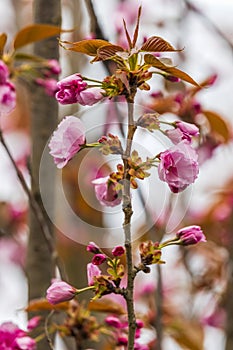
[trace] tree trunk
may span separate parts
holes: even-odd
[[[40,161],[47,142],[57,125],[58,107],[56,100],[54,98],[47,96],[41,88],[35,86],[34,90],[31,94],[32,103],[31,124],[32,154],[31,160],[32,188],[32,194],[42,208],[42,203],[40,194],[39,177]],[[29,289],[29,300],[44,297],[51,280],[54,276],[55,266],[53,250],[50,244],[50,247],[36,216],[31,210],[30,215],[30,232],[27,257],[27,273]],[[61,26],[61,5],[59,0],[34,0],[34,23],[44,23]],[[34,49],[34,54],[46,58],[59,59],[59,46],[56,36],[47,40],[41,41],[35,44]],[[48,167],[41,176],[47,187],[47,195],[50,203],[50,207],[53,207],[54,189],[54,178],[55,176],[54,169]],[[45,223],[51,233],[51,241],[53,247],[55,243],[53,229],[53,225],[47,216],[44,209]],[[47,340],[38,343],[38,350],[45,350],[49,348]]]

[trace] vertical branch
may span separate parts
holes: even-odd
[[[31,162],[32,181],[31,186],[32,195],[40,206],[47,226],[51,234],[52,245],[55,245],[53,230],[53,225],[49,219],[43,207],[40,194],[39,177],[40,164],[42,155],[49,138],[56,127],[57,123],[58,107],[56,100],[54,98],[47,96],[41,88],[35,86],[31,96],[32,103],[31,120],[32,153]],[[55,253],[49,250],[40,226],[32,210],[30,211],[30,233],[28,246],[26,271],[27,271],[29,290],[29,300],[42,297],[54,276],[55,266]],[[59,26],[61,23],[61,5],[59,0],[34,0],[34,19],[35,23],[46,23]],[[60,54],[56,37],[41,41],[35,44],[34,49],[34,53],[40,57],[58,59]],[[46,185],[49,204],[53,209],[54,195],[54,180],[55,174],[53,169],[49,165],[42,175],[43,180]],[[38,345],[38,350],[42,350],[48,347],[47,341],[43,340]]]
[[[158,263],[157,267],[157,271],[158,275],[157,280],[157,286],[155,298],[156,302],[157,311],[156,320],[155,324],[157,337],[156,346],[156,350],[162,350],[163,327],[162,321],[163,311],[163,300],[162,295],[163,297],[162,290],[163,286],[162,285],[162,274],[161,267]]]
[[[132,86],[130,95],[127,99],[128,113],[128,133],[126,143],[126,147],[125,151],[123,155],[124,171],[123,201],[123,205],[122,206],[124,214],[124,221],[123,226],[125,238],[125,243],[127,266],[127,287],[125,297],[127,305],[128,321],[129,330],[128,341],[128,350],[134,350],[134,342],[136,327],[136,321],[134,309],[134,302],[133,298],[134,290],[134,281],[135,275],[132,257],[132,246],[131,223],[131,219],[133,212],[131,199],[130,192],[130,176],[128,172],[129,168],[128,159],[130,157],[133,138],[136,128],[134,121],[134,97],[137,90]]]

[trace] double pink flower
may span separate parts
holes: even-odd
[[[56,94],[56,98],[60,104],[71,104],[78,103],[85,106],[86,105],[91,106],[99,101],[104,98],[104,90],[98,87],[94,87],[88,88],[87,83],[83,79],[81,75],[77,73],[69,76],[63,79],[57,83],[58,91]]]
[[[70,159],[72,159],[75,154],[80,151],[81,147],[85,144],[85,129],[83,123],[77,118],[73,116],[67,116],[62,120],[58,126],[57,130],[54,132],[49,144],[50,152],[54,159],[54,161],[58,168],[63,168],[67,164]]]
[[[187,141],[183,141],[165,151],[160,153],[160,163],[158,167],[158,172],[160,180],[166,182],[169,186],[172,192],[177,193],[184,190],[188,186],[196,180],[199,170],[198,161],[197,163],[198,156],[196,152],[190,145]]]
[[[0,60],[0,113],[8,114],[9,113],[15,108],[16,104],[16,96],[15,87],[9,80],[9,72],[8,68],[2,60]]]

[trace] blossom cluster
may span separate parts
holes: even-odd
[[[61,69],[58,61],[54,59],[50,59],[42,62],[41,63],[35,70],[35,75],[39,77],[35,78],[35,83],[40,86],[44,88],[45,93],[49,96],[54,97],[57,91],[58,91],[57,82],[56,76],[60,74],[61,73]]]
[[[0,325],[0,348],[6,350],[35,350],[36,348],[36,341],[32,338],[29,336],[28,332],[29,331],[33,330],[36,326],[37,327],[40,321],[40,317],[37,316],[28,321],[28,331],[24,331],[12,322],[4,322],[4,323]]]
[[[16,95],[15,88],[14,84],[10,81],[10,75],[9,70],[6,64],[1,60],[0,61],[0,105],[1,113],[6,114],[10,113],[15,107],[16,105]]]

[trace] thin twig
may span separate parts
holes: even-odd
[[[226,42],[233,52],[233,44],[223,32],[217,27],[213,21],[208,17],[197,7],[190,1],[188,0],[184,0],[185,6],[186,4],[187,9],[195,13],[201,17],[222,39]]]
[[[46,337],[48,341],[49,346],[51,350],[54,350],[54,348],[52,340],[49,333],[48,326],[50,318],[53,316],[54,312],[54,310],[52,310],[48,315],[45,320],[44,328]]]
[[[93,4],[91,0],[85,0],[86,6],[89,14],[90,22],[90,32],[94,34],[95,34],[96,38],[108,41],[107,40],[99,24],[99,22],[94,9]],[[102,61],[105,67],[109,74],[112,74],[112,68],[111,68],[113,63],[110,61],[104,60],[106,61]]]
[[[163,290],[162,275],[161,267],[158,263],[157,268],[157,285],[155,298],[156,302],[157,311],[155,324],[156,326],[156,350],[162,350],[163,329],[162,317],[163,315],[163,295],[162,288]]]
[[[37,219],[47,243],[50,251],[52,254],[54,251],[54,246],[50,232],[50,231],[44,219],[44,216],[40,206],[39,205],[31,193],[31,192],[26,182],[22,173],[18,167],[7,145],[3,136],[2,130],[0,130],[0,141],[4,148],[15,170],[20,183],[28,198],[29,202],[34,214]]]

